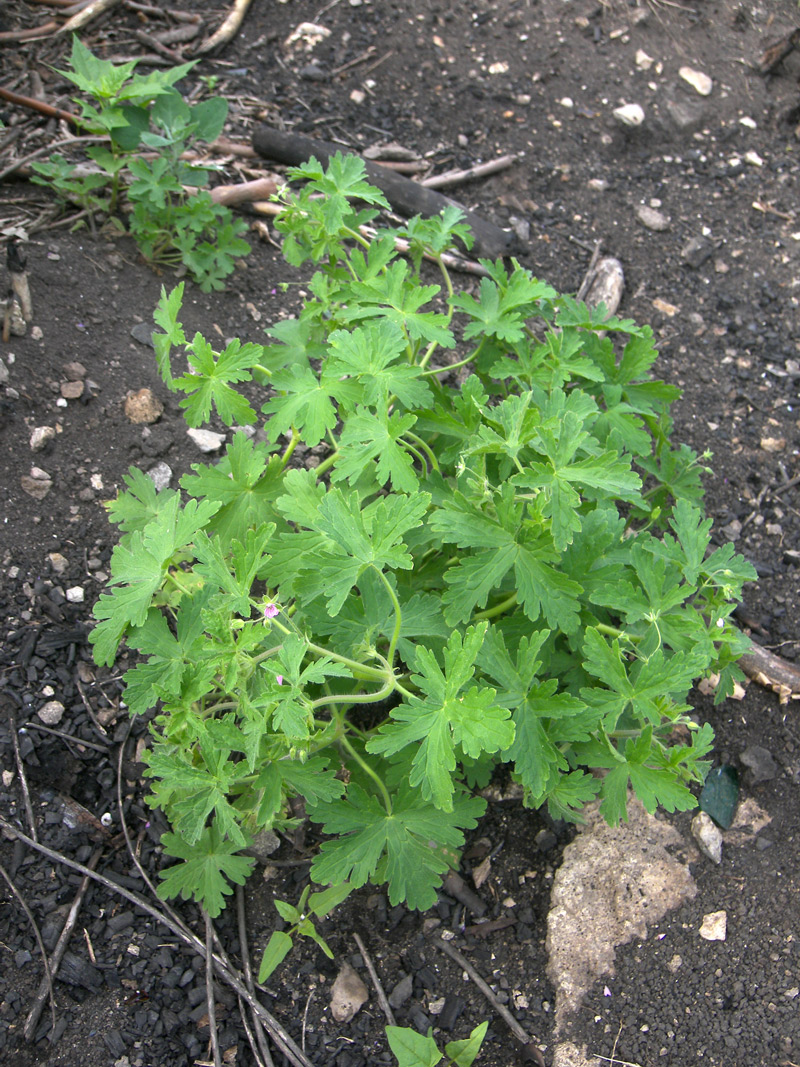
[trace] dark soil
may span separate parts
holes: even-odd
[[[763,51],[799,23],[795,0],[596,3],[586,0],[404,0],[321,4],[295,1],[253,5],[236,39],[215,59],[203,60],[194,75],[216,75],[232,106],[227,136],[245,141],[262,119],[357,150],[391,140],[416,150],[439,172],[514,151],[523,155],[514,167],[452,194],[491,221],[529,233],[518,259],[563,292],[578,290],[596,241],[625,265],[626,285],[620,314],[653,324],[661,352],[658,373],[685,391],[675,410],[675,438],[713,455],[706,499],[719,543],[732,539],[760,572],[743,609],[764,643],[792,661],[800,646],[800,484],[800,426],[800,220],[797,211],[800,52],[792,53],[766,78],[755,67]],[[2,567],[0,650],[0,813],[25,821],[11,742],[14,715],[40,841],[84,863],[100,847],[98,869],[137,892],[146,890],[120,836],[116,764],[130,727],[120,700],[120,674],[94,668],[86,641],[92,605],[106,579],[114,535],[101,504],[116,493],[129,466],[170,465],[173,485],[201,457],[156,372],[152,350],[130,333],[151,317],[162,283],[128,240],[54,229],[35,233],[27,248],[36,330],[0,346],[0,563]],[[717,732],[716,761],[739,767],[744,795],[755,798],[773,820],[745,847],[727,849],[719,868],[700,858],[692,867],[700,892],[641,942],[619,950],[616,976],[600,980],[574,1024],[574,1039],[607,1062],[738,1065],[790,1064],[800,1059],[797,848],[800,745],[797,710],[752,684],[743,700],[714,708],[698,693],[697,704]],[[569,833],[511,801],[495,803],[468,843],[465,876],[486,850],[497,851],[481,892],[490,919],[509,915],[515,922],[483,939],[463,929],[474,920],[450,897],[425,916],[388,906],[384,892],[366,887],[322,926],[336,960],[305,949],[293,955],[269,981],[269,1004],[315,1065],[392,1064],[375,996],[349,1025],[336,1025],[329,1013],[329,985],[345,958],[369,980],[351,935],[359,932],[388,992],[410,974],[412,994],[397,1011],[398,1023],[461,1038],[483,1018],[493,1019],[481,1064],[500,1067],[521,1061],[518,1046],[475,988],[434,946],[432,934],[444,928],[552,1060],[554,992],[544,975],[548,890]],[[20,1035],[42,969],[31,927],[9,890],[0,909],[0,1058],[15,1065],[185,1065],[209,1059],[203,964],[146,914],[95,884],[87,892],[56,988],[60,1021],[54,1041],[47,1007],[32,1044]],[[207,296],[187,285],[186,330],[255,341],[303,295],[278,284],[296,278],[272,245],[253,235],[253,250],[223,293]],[[0,840],[0,860],[31,907],[52,949],[81,877],[8,840]],[[272,899],[297,899],[308,872],[303,862],[255,875],[247,889],[248,936],[256,959],[277,921]],[[67,87],[48,65],[66,66],[61,39],[3,48],[0,84],[29,92],[28,70],[39,70],[48,100],[69,106]],[[156,877],[162,825],[144,805],[133,746],[147,731],[138,721],[124,750],[123,808],[143,865]],[[162,27],[124,5],[89,27],[83,40],[106,57],[142,53],[133,31]],[[44,191],[13,177],[0,186],[0,226],[30,224],[49,203]],[[253,1062],[233,996],[217,992],[221,1045],[242,1066]],[[126,393],[148,386],[162,399],[165,413],[153,427],[134,426],[122,412]],[[20,141],[29,151],[62,135],[56,127],[2,103],[4,123],[28,122]],[[311,53],[293,52],[283,42],[305,20],[332,31]],[[770,780],[755,782],[740,756],[755,744],[768,750],[776,764]],[[0,31],[35,25],[46,7],[8,4]],[[727,941],[705,942],[696,934],[704,913],[727,910]],[[33,465],[48,472],[53,488],[39,501],[21,488]],[[57,735],[43,732],[38,710],[54,698],[66,707]],[[238,959],[235,908],[229,907],[216,926],[229,954]],[[685,65],[710,75],[714,89],[704,98],[678,76]],[[73,361],[86,368],[80,398],[60,400]],[[646,111],[641,127],[622,127],[611,112],[634,102]],[[33,454],[28,439],[40,425],[58,430],[47,451]],[[637,218],[643,204],[670,218],[658,233]],[[70,798],[108,826],[87,823],[64,809]],[[300,862],[307,854],[284,841],[277,859]],[[181,906],[184,918],[203,936],[194,907]],[[0,151],[0,171],[15,157],[13,144]],[[674,819],[688,839],[689,816]],[[186,3],[209,19],[208,4]]]

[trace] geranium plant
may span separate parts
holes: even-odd
[[[718,674],[717,700],[730,694],[746,641],[728,619],[752,568],[728,544],[710,551],[710,522],[701,510],[703,462],[688,447],[672,445],[669,410],[679,391],[649,376],[656,354],[651,330],[561,296],[518,264],[482,261],[487,274],[472,292],[458,291],[442,257],[456,242],[471,243],[457,210],[364,237],[384,202],[356,158],[336,156],[325,172],[315,160],[290,172],[300,191],[284,190],[278,222],[289,263],[314,266],[301,314],[270,328],[268,345],[232,342],[218,352],[199,333],[189,340],[179,322],[183,286],[161,295],[154,338],[161,373],[194,428],[216,413],[227,425],[263,428],[262,440],[239,428],[219,463],[195,465],[176,490],[157,491],[136,469],[108,512],[123,534],[112,556],[110,588],[96,603],[93,641],[97,663],[113,664],[122,640],[142,655],[126,675],[126,700],[133,715],[155,712],[147,761],[152,796],[172,822],[164,850],[179,861],[166,872],[163,895],[193,897],[215,915],[253,864],[243,853],[257,830],[291,826],[286,799],[298,795],[325,837],[310,870],[314,882],[334,886],[387,883],[390,902],[426,910],[465,837],[486,808],[477,791],[501,764],[523,786],[526,804],[572,820],[595,797],[609,822],[624,820],[630,787],[649,809],[685,810],[696,804],[689,785],[703,781],[713,732],[695,721],[687,696],[696,678]],[[423,256],[432,259],[440,284],[423,272]],[[398,234],[410,245],[408,259],[397,252]],[[250,399],[263,388],[260,415]]]

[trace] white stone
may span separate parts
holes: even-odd
[[[763,166],[764,161],[756,151],[751,150],[746,153],[744,157],[745,162],[750,165],[759,167]]]
[[[647,205],[639,204],[635,208],[636,217],[646,228],[656,232],[661,232],[666,231],[669,227],[670,221],[668,217],[654,208]]]
[[[645,71],[650,69],[654,61],[653,57],[649,56],[642,48],[636,51],[635,62],[637,68]]]
[[[365,92],[359,89],[353,89],[350,94],[350,100],[354,103],[359,105],[364,103],[366,96]]]
[[[46,703],[38,710],[37,714],[41,721],[49,726],[55,726],[60,722],[63,716],[65,709],[64,705],[59,701],[55,700],[51,700]]]
[[[67,589],[65,594],[68,602],[76,604],[83,603],[85,596],[84,589],[78,585]]]
[[[225,442],[225,435],[210,430],[190,428],[186,431],[188,435],[202,452],[207,453],[216,452],[222,447]]]
[[[631,127],[638,127],[642,125],[645,119],[645,113],[642,107],[637,104],[627,104],[616,108],[613,112],[614,117],[620,124]]]
[[[33,429],[30,438],[30,447],[32,451],[37,452],[42,451],[50,441],[54,439],[57,431],[52,426],[40,426]]]
[[[165,462],[161,461],[151,468],[147,473],[154,485],[157,491],[159,492],[168,487],[173,473],[171,468]]]
[[[726,941],[727,926],[727,914],[725,910],[705,914],[699,932],[701,938],[711,941]]]
[[[722,859],[722,847],[723,841],[721,832],[711,818],[704,812],[700,812],[692,821],[691,826],[692,833],[702,853],[716,864],[720,864]]]
[[[707,74],[687,66],[682,66],[679,71],[679,76],[688,84],[692,86],[698,94],[705,97],[711,94],[713,87],[713,81]]]

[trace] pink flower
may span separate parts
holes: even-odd
[[[283,675],[279,674],[277,675],[276,676],[276,682],[280,687],[283,683]]]
[[[274,603],[271,602],[264,605],[263,611],[264,621],[274,618],[279,614],[279,607]]]

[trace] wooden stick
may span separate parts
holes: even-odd
[[[246,919],[244,893],[240,884],[235,886],[235,897],[240,949],[244,979],[247,987],[253,996],[255,995],[249,947],[247,937]],[[253,1011],[253,1020],[256,1028],[255,1035],[263,1062],[266,1067],[274,1067],[270,1051],[266,1043],[261,1022]],[[246,1020],[242,1011],[243,1021],[246,1025]]]
[[[17,720],[13,708],[9,704],[8,716],[13,748],[22,792],[24,805],[32,838],[38,840],[37,832],[33,814],[28,785],[22,760],[19,745]]]
[[[0,86],[0,98],[7,100],[12,103],[37,111],[49,117],[54,117],[67,122],[80,129],[80,119],[71,112],[65,111],[38,99],[13,92]],[[4,36],[0,34],[0,42]]]
[[[39,26],[25,30],[13,31],[8,31],[0,33],[0,43],[6,43],[27,41],[49,36],[59,29],[59,23],[55,21],[50,21]]]
[[[77,32],[96,17],[108,11],[117,4],[120,0],[93,0],[89,4],[68,20],[56,32],[56,36]]]
[[[44,988],[44,993],[39,1006],[39,1018],[40,1016],[44,1000],[49,994],[53,1031],[57,1025],[56,1013],[56,1005],[52,979],[52,974],[46,951],[38,926],[30,909],[5,868],[0,863],[0,873],[17,899],[32,927],[43,962],[44,974],[43,982]]]
[[[235,0],[229,15],[213,35],[194,52],[198,55],[202,55],[230,41],[237,32],[243,21],[252,0]]]
[[[220,185],[209,190],[210,197],[216,203],[229,206],[245,202],[268,200],[277,190],[277,183],[270,178],[260,178],[251,181],[229,185]]]
[[[366,965],[377,994],[379,1003],[389,1024],[395,1026],[396,1022],[390,1005],[373,963],[359,935],[355,932],[353,936]]]
[[[780,704],[787,704],[790,700],[800,700],[800,668],[766,649],[751,639],[753,647],[739,659],[739,665],[745,674],[760,685],[778,694]]]
[[[530,1036],[499,1000],[491,989],[476,970],[458,950],[448,942],[441,940],[437,940],[433,943],[462,968],[475,983],[495,1010],[504,1020],[513,1034],[524,1047],[535,1047]]]
[[[46,975],[41,982],[24,1025],[23,1032],[28,1042],[33,1039],[49,989],[52,993],[52,978],[56,976],[68,943],[76,923],[79,912],[90,881],[89,875],[85,875],[78,888],[60,936],[50,959]],[[97,848],[89,859],[87,870],[93,872],[102,854],[102,848]]]
[[[448,188],[471,180],[489,175],[506,169],[513,165],[519,158],[516,154],[510,154],[461,170],[455,170],[433,176],[420,182],[424,187],[432,189]]]
[[[205,923],[206,937],[206,988],[207,1010],[210,1039],[213,1056],[214,1067],[222,1067],[216,1023],[214,973],[212,946],[213,942],[213,929],[211,919],[207,911],[202,907],[202,912]]]

